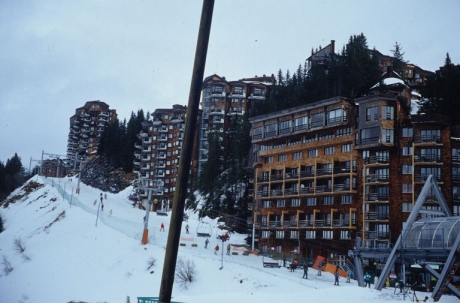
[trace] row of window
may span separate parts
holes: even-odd
[[[275,238],[278,239],[290,238],[291,239],[300,239],[300,231],[288,231],[278,230],[273,233]],[[322,238],[323,239],[333,239],[334,234],[332,230],[324,230],[322,231],[318,231]],[[317,231],[313,230],[306,230],[304,239],[316,239]],[[340,230],[340,239],[351,239],[352,232],[347,230]],[[261,236],[264,239],[269,239],[273,232],[263,230]],[[288,237],[285,237],[287,233]]]
[[[252,133],[254,139],[269,138],[281,134],[287,134],[293,132],[303,131],[314,128],[321,127],[328,125],[335,125],[347,121],[347,112],[343,109],[337,109],[330,111],[326,115],[324,112],[318,113],[313,114],[309,116],[298,117],[293,120],[285,120],[278,123],[266,124],[268,125],[253,128]]]
[[[341,145],[341,151],[342,153],[351,152],[353,147],[352,148],[352,144],[345,144]],[[318,154],[318,149],[312,149],[307,151],[307,155],[309,159],[310,158],[318,157],[319,153]],[[331,155],[335,154],[335,147],[331,146],[333,147],[325,147],[323,151],[324,155]],[[301,160],[303,155],[302,151],[298,151],[291,154],[292,160]],[[288,157],[287,154],[282,154],[277,156],[277,162],[283,162],[287,161]],[[273,163],[274,163],[274,157],[272,156],[267,156],[269,157],[265,157],[264,163],[268,164]]]
[[[289,202],[291,207],[301,207],[301,198],[293,198],[289,200],[283,199],[279,199],[275,201],[265,200],[262,201],[262,208],[271,208],[272,204],[276,203],[276,207],[287,207]],[[334,205],[335,197],[333,196],[325,196],[321,198],[316,197],[306,198],[305,202],[307,206],[316,206],[318,200],[322,201],[322,205]],[[339,196],[340,204],[352,204],[352,195],[343,195]]]

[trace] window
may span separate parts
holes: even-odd
[[[389,120],[394,120],[394,107],[390,106],[383,106],[382,109],[382,119]]]
[[[333,239],[333,231],[331,230],[324,230],[323,233],[323,239]]]
[[[263,133],[263,127],[257,127],[253,129],[253,138],[254,140],[261,139],[262,139]]]
[[[283,162],[287,161],[287,155],[285,154],[281,155],[278,155],[278,162]]]
[[[383,143],[394,143],[394,130],[392,129],[382,129],[382,139]]]
[[[302,142],[304,143],[313,142],[317,140],[316,135],[312,134],[313,135],[305,136],[304,135]]]
[[[337,129],[336,132],[336,137],[340,137],[352,134],[352,128],[343,128],[341,129]]]
[[[402,137],[413,137],[413,128],[403,128],[402,131]]]
[[[334,147],[325,147],[324,150],[324,155],[330,155],[334,154]]]
[[[344,111],[344,109],[339,108],[341,109],[338,109],[332,110],[328,112],[328,125],[332,125],[340,123],[347,120],[346,117],[346,111]]]
[[[233,94],[242,95],[243,93],[243,88],[241,87],[233,87],[232,92]]]
[[[310,127],[308,127],[308,117],[304,116],[306,117],[300,117],[295,119],[294,122],[294,131],[296,131],[305,130]]]
[[[315,239],[316,237],[316,231],[308,230],[306,232],[306,239]]]
[[[313,157],[317,157],[318,155],[318,150],[316,149],[312,149],[314,150],[309,150],[308,153],[308,157],[313,158]]]
[[[352,196],[350,195],[343,195],[345,196],[341,196],[341,204],[351,204],[352,202]]]
[[[460,162],[460,149],[458,148],[452,148],[452,161],[455,162]]]
[[[291,200],[291,207],[299,207],[300,205],[300,199],[298,198],[294,198],[292,199]]]
[[[263,203],[263,208],[270,208],[271,204],[271,201],[268,200],[264,200]]]
[[[269,231],[262,231],[262,238],[266,239],[270,238],[271,232]]]
[[[298,239],[299,237],[299,231],[290,231],[290,238],[293,239]]]
[[[292,155],[292,159],[294,160],[298,160],[302,159],[302,152],[300,151],[298,152],[294,152]]]
[[[345,144],[341,146],[341,152],[343,153],[347,152],[351,152],[352,150],[352,144]]]
[[[333,205],[334,203],[334,197],[332,196],[324,196],[323,199],[323,205]]]
[[[406,146],[408,147],[403,147],[402,150],[403,157],[404,156],[412,155],[412,147],[410,146]]]
[[[291,120],[286,120],[288,121],[283,121],[279,123],[280,134],[286,134],[291,132]]]
[[[424,142],[440,141],[440,130],[422,130],[421,133],[421,140]]]
[[[342,230],[341,232],[340,230],[340,239],[351,239],[351,231],[346,230]]]
[[[285,207],[285,200],[284,199],[282,200],[277,200],[277,207]]]
[[[265,160],[265,164],[268,164],[273,163],[273,156],[268,156],[270,157],[266,157]]]
[[[402,193],[412,193],[412,184],[402,184]]]
[[[285,237],[285,233],[286,232],[282,231],[277,230],[276,233],[276,238],[279,239],[283,239]]]
[[[316,206],[316,197],[309,197],[311,198],[307,198],[306,204],[308,205],[306,206]]]
[[[215,94],[221,94],[223,91],[223,87],[219,86],[213,86],[212,89],[212,93]]]
[[[412,211],[413,205],[411,202],[403,202],[402,205],[402,212],[403,212],[407,213]]]
[[[263,92],[262,89],[258,88],[254,88],[253,92],[253,96],[263,96]]]
[[[375,106],[376,107],[370,107],[366,109],[366,121],[371,121],[378,120],[379,108]]]
[[[402,174],[411,174],[413,173],[413,169],[412,165],[403,165],[402,168]]]
[[[379,127],[374,127],[370,128],[362,129],[360,134],[361,136],[361,144],[373,144],[378,143],[380,131]]]
[[[324,126],[324,112],[320,112],[322,113],[318,113],[311,115],[311,128],[320,127]]]
[[[270,124],[265,126],[265,137],[272,137],[276,135],[277,135],[277,124]]]

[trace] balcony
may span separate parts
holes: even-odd
[[[160,153],[157,155],[157,159],[166,159],[166,153]]]
[[[441,137],[437,135],[426,135],[424,136],[414,136],[414,143],[419,143],[417,144],[426,143],[441,144]]]
[[[147,154],[142,157],[142,161],[150,161],[151,159],[151,158],[150,154]]]
[[[168,132],[168,128],[164,126],[163,126],[157,130],[161,133],[167,133]]]
[[[142,148],[142,152],[146,153],[147,152],[151,152],[151,148],[149,145],[148,147],[144,147]]]
[[[367,193],[365,198],[367,202],[388,202],[389,200],[389,194],[385,194],[381,193],[382,194],[376,193],[369,193],[368,195]]]
[[[167,148],[167,146],[163,144],[164,145],[160,145],[158,146],[158,150],[166,150]]]
[[[108,119],[109,115],[107,112],[100,112],[99,116],[102,117],[107,117]]]
[[[288,188],[290,189],[286,189],[284,192],[284,194],[285,196],[290,195],[297,195],[299,192],[300,191],[296,188]]]
[[[337,192],[350,191],[351,187],[350,189],[350,184],[334,184],[334,192]]]
[[[414,156],[414,162],[418,164],[423,163],[435,163],[442,164],[441,156],[439,155],[426,155],[420,156],[416,155],[418,156]]]
[[[224,109],[221,108],[211,107],[209,110],[208,114],[211,116],[212,115],[223,115],[225,114]]]
[[[371,156],[373,157],[369,157],[365,158],[365,164],[388,164],[389,162],[389,157],[385,156]]]
[[[415,182],[420,182],[424,183],[427,179],[430,174],[414,174],[414,178]],[[443,182],[441,175],[433,174],[432,175],[433,177],[438,183]]]
[[[385,221],[389,220],[389,213],[385,212],[366,212],[364,217],[365,217],[366,220],[371,221]]]
[[[326,185],[320,185],[315,187],[315,191],[316,193],[331,192],[331,187],[330,187]]]
[[[370,174],[365,177],[366,183],[388,183],[389,181],[389,175],[374,174]]]
[[[139,166],[140,166],[140,160],[138,159],[134,159],[133,162],[134,165]]]
[[[160,141],[164,142],[168,141],[168,140],[167,136],[160,136],[158,139],[158,141]]]
[[[133,146],[137,149],[142,149],[142,146],[140,144],[136,144]]]
[[[154,126],[155,125],[158,126],[156,125],[161,125],[163,123],[161,119],[157,119],[152,122]]]

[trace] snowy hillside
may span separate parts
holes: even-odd
[[[37,176],[29,181],[30,194],[23,188],[15,191],[10,197],[20,197],[13,203],[9,203],[7,207],[0,207],[0,214],[4,221],[5,230],[0,236],[0,303],[25,302],[29,303],[100,302],[128,302],[137,302],[137,297],[158,296],[170,216],[158,216],[151,212],[149,219],[149,244],[142,246],[141,241],[145,211],[133,208],[128,198],[130,188],[118,194],[107,193],[103,211],[98,211],[101,191],[81,184],[80,195],[74,195],[78,180],[43,178]],[[179,257],[193,262],[197,271],[195,282],[184,286],[176,281],[173,291],[173,301],[194,303],[239,302],[292,302],[300,300],[316,301],[324,303],[349,302],[366,302],[403,301],[402,296],[394,295],[394,289],[385,289],[381,292],[373,289],[358,287],[356,281],[347,284],[342,278],[339,286],[334,286],[333,276],[327,272],[319,277],[314,269],[309,269],[309,279],[302,279],[302,269],[292,273],[285,268],[263,268],[261,256],[242,254],[241,248],[234,246],[231,251],[236,254],[224,255],[223,267],[221,271],[221,254],[215,255],[212,248],[219,242],[215,237],[217,224],[216,220],[204,219],[212,228],[212,235],[207,250],[204,246],[205,238],[195,235],[200,223],[194,213],[188,211],[190,231],[187,235],[184,222],[183,227]],[[243,244],[245,235],[231,234],[230,244]],[[439,302],[457,302],[458,298],[444,295]],[[166,232],[160,231],[161,222],[165,225]],[[149,260],[154,260],[155,265],[149,269]],[[38,188],[33,188],[31,181],[38,183]],[[423,298],[426,293],[417,293],[419,298]],[[18,251],[20,246],[25,249],[22,253]]]

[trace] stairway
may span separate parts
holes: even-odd
[[[445,276],[440,285],[436,292],[432,293],[432,297],[434,301],[435,302],[439,301],[440,298],[450,283],[457,270],[460,266],[460,261],[458,257],[456,257],[452,265],[449,269],[449,273]]]

